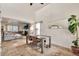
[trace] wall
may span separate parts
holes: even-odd
[[[0,7],[0,44],[1,42],[1,5]]]
[[[0,45],[1,43],[1,12],[0,14]]]
[[[1,41],[1,21],[0,23],[0,43]]]
[[[76,37],[72,35],[68,30],[68,24],[67,20],[70,16],[70,15],[74,14],[78,16],[76,17],[79,17],[79,4],[62,4],[56,3],[58,4],[54,3],[52,4],[50,4],[48,5],[36,12],[36,20],[34,21],[43,21],[43,23],[41,25],[41,34],[44,35],[50,35],[52,38],[52,43],[65,47],[70,48],[70,47],[72,44],[72,40],[76,39],[74,38]],[[58,25],[62,27],[62,29],[58,29],[54,28],[49,29],[50,24],[51,25],[54,24]]]

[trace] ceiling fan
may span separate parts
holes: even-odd
[[[30,3],[30,6],[34,5],[32,4],[34,3]],[[40,3],[42,5],[45,3]]]

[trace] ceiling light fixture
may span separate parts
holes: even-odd
[[[34,5],[32,4],[34,3],[30,3],[30,6]],[[42,5],[45,3],[40,3]]]
[[[32,4],[34,3],[30,3],[30,7]]]

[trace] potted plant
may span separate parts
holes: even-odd
[[[68,19],[69,25],[68,29],[69,29],[70,32],[76,36],[76,40],[75,40],[71,42],[75,45],[71,46],[71,47],[74,54],[79,55],[79,42],[78,33],[78,29],[79,23],[77,18],[76,20],[76,15],[71,15],[71,18]]]

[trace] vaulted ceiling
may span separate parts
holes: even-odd
[[[30,3],[2,3],[1,5],[0,3],[1,9],[0,7],[1,11],[1,15],[4,17],[12,18],[15,19],[26,22],[30,22],[34,20],[35,18],[35,12],[39,10],[45,6],[47,5],[47,3],[43,4],[37,3],[33,3],[33,5],[30,5]]]

